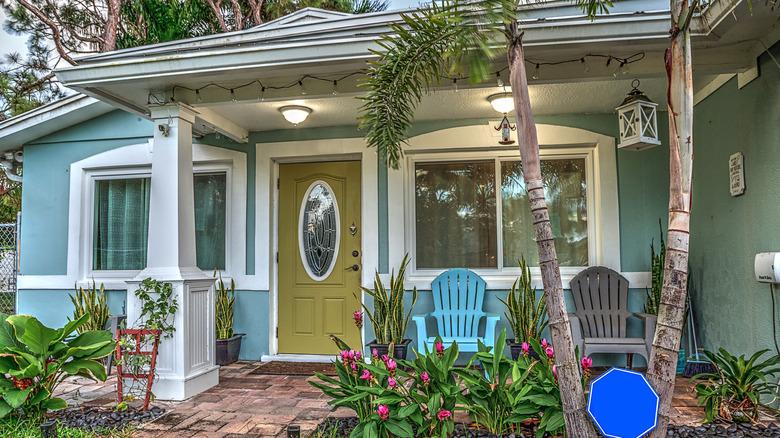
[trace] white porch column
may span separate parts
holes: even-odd
[[[154,131],[149,221],[147,267],[133,280],[128,282],[127,309],[129,327],[138,319],[141,304],[134,294],[141,280],[149,277],[172,284],[179,307],[174,317],[175,332],[172,337],[162,341],[159,348],[156,372],[159,378],[152,388],[156,398],[167,400],[184,400],[218,384],[218,368],[215,364],[215,348],[214,279],[207,276],[196,266],[193,180],[192,127],[197,112],[188,106],[179,104],[153,108]]]

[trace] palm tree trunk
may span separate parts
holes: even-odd
[[[577,438],[596,438],[596,433],[586,411],[586,406],[580,371],[574,351],[556,252],[542,183],[538,139],[529,99],[522,39],[522,33],[518,34],[514,24],[511,29],[514,37],[510,44],[509,52],[510,80],[515,106],[518,140],[524,179],[528,189],[539,254],[540,265],[552,341],[555,348],[555,360],[563,407],[567,436]]]
[[[661,299],[655,336],[647,373],[648,379],[659,395],[660,401],[658,425],[650,436],[654,438],[665,437],[669,420],[675,380],[675,373],[684,320],[687,289],[692,178],[693,142],[693,101],[692,66],[688,15],[693,13],[686,0],[672,0],[672,36],[671,47],[667,50],[665,60],[669,83],[668,96],[670,143],[670,183],[669,216],[666,253]]]

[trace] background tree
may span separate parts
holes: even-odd
[[[35,108],[63,95],[62,91],[57,85],[49,68],[50,52],[39,39],[32,39],[28,45],[29,51],[26,57],[16,52],[5,55],[0,65],[0,120],[15,116],[31,109]]]
[[[380,41],[381,51],[375,52],[381,59],[373,63],[366,85],[369,89],[364,99],[361,127],[365,128],[368,146],[375,147],[388,166],[397,169],[403,153],[401,149],[413,120],[414,111],[425,93],[440,83],[441,78],[456,74],[467,75],[470,83],[482,82],[490,76],[492,62],[502,53],[507,52],[524,181],[528,190],[537,244],[545,298],[548,306],[549,325],[554,346],[567,434],[574,437],[596,437],[595,431],[586,411],[584,394],[580,381],[580,372],[573,347],[557,257],[544,193],[537,135],[529,99],[521,31],[517,27],[517,3],[510,0],[484,0],[470,3],[460,0],[452,0],[402,17],[404,24],[391,26],[395,34]],[[577,5],[591,17],[600,12],[606,12],[607,0],[576,0]]]

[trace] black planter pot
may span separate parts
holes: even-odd
[[[241,341],[245,334],[243,333],[238,333],[230,338],[224,339],[216,339],[216,364],[220,366],[227,365],[235,362],[238,360],[241,346]]]
[[[411,342],[411,339],[404,339],[403,343],[395,344],[394,348],[393,357],[394,359],[398,359],[405,360],[407,355],[408,347]],[[379,357],[382,357],[384,355],[388,355],[389,344],[378,344],[375,339],[372,343],[366,344],[371,355],[376,348]]]
[[[506,343],[510,348],[512,359],[516,361],[522,354],[521,343],[515,343],[513,339],[506,339]],[[539,355],[531,348],[529,348],[529,357],[536,359],[540,359]]]

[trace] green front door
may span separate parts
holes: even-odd
[[[360,310],[359,289],[361,263],[360,184],[360,162],[320,162],[314,163],[280,165],[279,197],[278,338],[278,353],[299,354],[337,354],[337,348],[329,338],[334,334],[356,348],[359,343],[358,331],[352,320],[353,311]]]

